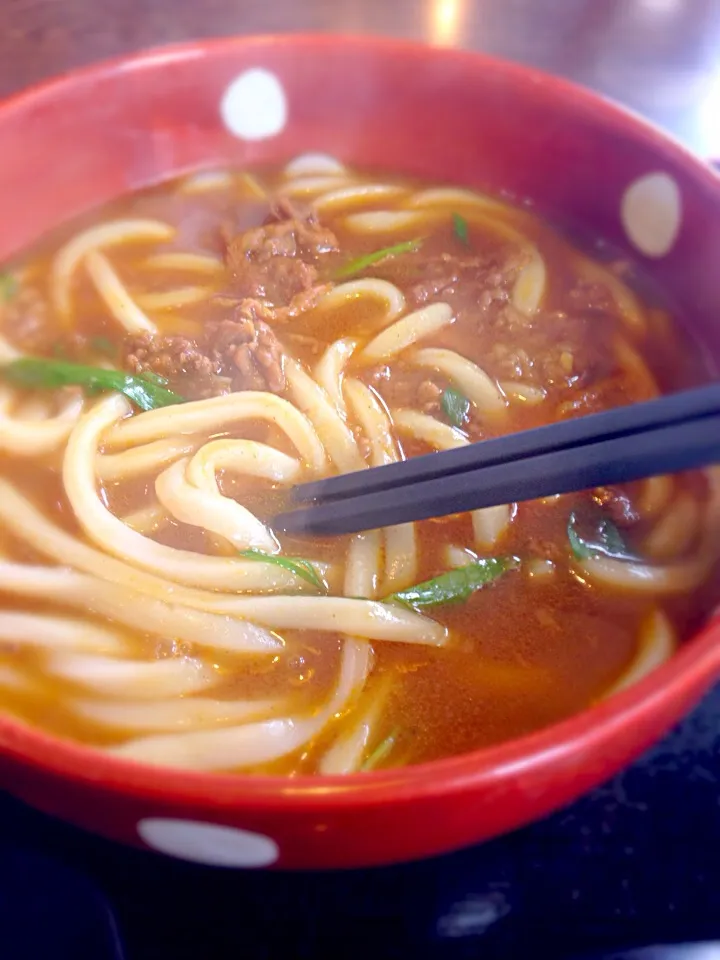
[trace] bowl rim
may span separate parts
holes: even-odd
[[[646,719],[676,715],[688,699],[699,695],[720,671],[720,616],[716,613],[665,663],[632,686],[565,719],[521,737],[464,754],[415,765],[352,776],[303,775],[296,778],[238,773],[212,773],[149,765],[116,756],[99,748],[59,738],[7,715],[0,715],[0,754],[74,783],[92,784],[112,793],[217,809],[263,807],[314,811],[415,800],[497,786],[529,773],[539,777],[609,745],[631,726],[641,730]],[[468,50],[433,46],[417,41],[378,36],[325,33],[299,33],[216,37],[154,47],[70,69],[0,100],[0,119],[38,101],[58,98],[70,91],[122,71],[155,70],[164,64],[209,58],[242,50],[283,46],[287,48],[346,45],[370,53],[384,52],[400,57],[462,63],[471,72],[492,73],[539,88],[574,112],[587,112],[652,144],[660,158],[664,154],[687,169],[720,199],[720,175],[670,135],[630,109],[584,87],[529,66]],[[639,752],[653,736],[637,733],[635,746],[620,753]]]

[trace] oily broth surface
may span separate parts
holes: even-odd
[[[525,565],[460,603],[429,610],[427,615],[449,627],[452,642],[443,650],[401,643],[374,643],[373,671],[359,702],[300,750],[256,769],[282,773],[314,772],[326,748],[375,701],[381,706],[374,741],[396,731],[398,747],[388,764],[430,760],[510,739],[569,716],[601,697],[634,659],[641,622],[658,606],[658,598],[581,582],[569,557],[566,530],[569,512],[589,504],[589,492],[519,505],[497,553],[553,561],[550,576],[533,576]],[[229,220],[237,230],[263,223],[268,203],[249,196],[241,177],[230,190],[184,197],[173,182],[127,198],[49,238],[22,260],[23,281],[47,299],[52,259],[60,244],[86,224],[122,217],[153,217],[178,227],[172,244],[128,244],[107,251],[116,270],[133,291],[151,292],[198,283],[196,276],[144,267],[149,252],[172,250],[219,254],[218,226]],[[289,713],[309,713],[325,701],[338,673],[341,633],[283,630],[286,647],[273,659],[204,652],[221,677],[211,696],[281,698]],[[456,203],[433,211],[432,223],[383,234],[359,234],[346,226],[347,209],[322,215],[322,222],[337,234],[342,253],[329,263],[337,265],[389,244],[422,235],[422,255],[387,260],[367,270],[367,275],[390,281],[406,294],[423,278],[426,258],[470,255],[451,225]],[[17,664],[33,678],[31,692],[2,692],[4,707],[27,721],[65,737],[100,746],[121,743],[129,734],[81,720],[68,705],[80,692],[75,685],[46,676],[37,649],[5,647],[0,662]],[[562,316],[578,309],[570,294],[576,278],[575,253],[546,223],[508,206],[497,214],[535,242],[546,264],[548,283],[541,316],[519,345],[531,359],[555,349],[567,326]],[[653,304],[646,311],[648,334],[639,339],[630,334],[619,312],[596,320],[604,327],[591,333],[598,343],[620,338],[635,350],[663,393],[707,378],[697,349]],[[367,342],[378,330],[383,316],[379,304],[357,299],[333,311],[310,309],[276,331],[293,355],[310,369],[332,341],[348,335]],[[54,356],[71,337],[104,338],[118,345],[123,335],[83,271],[76,272],[72,329],[63,328],[51,311],[32,336],[16,344],[35,355]],[[58,525],[85,541],[64,495],[60,454],[22,461],[3,455],[0,470]],[[497,333],[474,316],[471,292],[454,322],[420,344],[456,351],[500,380],[507,379],[508,361],[495,356]],[[419,582],[445,572],[448,545],[472,546],[472,529],[468,515],[418,523]],[[471,423],[468,434],[474,440],[555,421],[560,404],[569,404],[583,391],[543,382],[546,398],[538,405],[512,403],[501,426],[493,419]],[[388,407],[409,406],[429,371],[417,369],[403,355],[389,362],[386,374],[377,366],[353,368],[353,375],[379,391]],[[265,522],[286,504],[287,494],[264,481],[219,475],[221,492],[238,498]],[[161,334],[195,334],[224,308],[210,300],[152,314]],[[232,553],[227,544],[195,527],[171,521],[154,535],[159,542],[204,554]],[[152,476],[103,485],[103,497],[114,514],[123,517],[147,505],[153,483]],[[283,552],[343,565],[349,540],[342,537],[312,541],[281,537]],[[702,591],[659,602],[682,638],[699,619]],[[139,657],[175,655],[189,645],[118,629]],[[258,421],[216,435],[252,437],[292,455],[292,446],[282,433]],[[611,370],[613,404],[644,399],[643,389],[628,371]],[[469,216],[471,252],[482,253],[506,243]],[[676,477],[674,496],[687,491],[705,507],[709,496],[703,475]],[[2,537],[6,556],[27,563],[47,562],[15,537]],[[629,539],[638,552],[657,520],[642,517],[630,530]],[[62,608],[0,596],[6,608],[66,613]],[[279,170],[260,170],[256,178],[271,194],[283,184]],[[406,457],[430,452],[426,444],[400,436]],[[203,281],[216,293],[227,287],[226,275]],[[626,488],[630,502],[641,495],[640,483]],[[392,203],[374,201],[368,209],[392,208]],[[2,331],[14,343],[12,326]],[[401,180],[410,192],[418,186]]]

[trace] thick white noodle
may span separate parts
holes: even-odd
[[[357,772],[361,769],[363,758],[371,741],[381,713],[381,703],[374,703],[359,721],[355,722],[349,732],[340,737],[328,750],[319,761],[319,772],[324,776],[345,775]]]
[[[382,326],[384,327],[405,312],[406,302],[404,295],[396,286],[384,280],[373,278],[366,278],[349,281],[335,286],[318,301],[317,309],[336,309],[348,301],[363,298],[375,299],[384,302],[387,307]]]
[[[302,368],[294,359],[286,358],[285,370],[290,394],[297,405],[306,415],[313,425],[317,434],[334,464],[342,472],[350,472],[365,469],[366,465],[359,452],[356,441],[350,429],[325,392]]]
[[[609,696],[636,683],[671,657],[676,645],[676,640],[674,630],[667,616],[660,609],[654,609],[645,619],[641,626],[638,642],[638,652],[629,667],[617,681],[606,692],[604,696]]]
[[[255,441],[227,438],[207,441],[190,460],[187,471],[189,481],[198,487],[212,491],[219,490],[216,477],[217,472],[221,470],[261,478],[276,483],[289,485],[297,481],[301,471],[301,465],[299,461],[266,444]]]
[[[185,458],[174,463],[160,474],[155,480],[155,491],[160,503],[178,521],[207,530],[227,539],[237,550],[254,549],[273,554],[279,553],[279,545],[269,528],[245,507],[233,499],[223,496],[215,484],[214,491],[198,487],[188,481],[185,473],[189,460]]]
[[[416,193],[408,202],[408,206],[422,208],[439,206],[454,207],[472,206],[491,213],[498,211],[505,211],[506,207],[500,202],[488,196],[464,189],[451,187],[442,187],[423,190]]]
[[[375,467],[398,461],[401,456],[393,435],[389,414],[377,394],[359,380],[348,379],[345,384],[345,391],[354,416],[359,422],[371,446],[371,465]],[[385,578],[384,591],[388,593],[407,587],[416,580],[418,557],[415,526],[412,522],[385,528]]]
[[[221,259],[209,255],[178,251],[172,251],[153,255],[146,258],[141,265],[142,267],[155,270],[180,271],[190,271],[210,275],[216,275],[222,273],[224,269],[224,265]]]
[[[134,530],[145,535],[155,534],[169,523],[170,519],[167,513],[159,503],[153,503],[146,507],[137,510],[123,516],[123,523],[130,527]]]
[[[415,524],[410,522],[384,528],[385,544],[385,575],[384,588],[388,593],[404,589],[416,581],[417,577],[418,551]]]
[[[405,229],[426,222],[428,218],[425,212],[411,210],[382,210],[378,211],[370,211],[351,214],[345,217],[343,224],[346,229],[359,233],[378,233],[383,234]]]
[[[315,198],[313,204],[316,210],[321,214],[331,211],[336,212],[344,207],[359,204],[368,205],[373,202],[399,198],[408,191],[399,185],[376,183],[360,183],[329,191]]]
[[[159,735],[136,739],[111,750],[116,755],[153,764],[199,770],[226,770],[269,763],[297,750],[319,734],[331,717],[341,711],[365,680],[367,657],[366,646],[347,639],[343,645],[339,678],[334,692],[325,708],[312,717],[286,717],[215,730],[202,730],[179,734]]]
[[[397,321],[377,335],[359,354],[359,358],[366,363],[375,363],[389,360],[418,341],[436,332],[451,323],[454,318],[451,307],[445,303],[434,303],[417,310]]]
[[[461,431],[430,416],[411,409],[397,408],[391,411],[391,417],[396,430],[406,433],[439,450],[452,449],[468,445],[468,439]]]
[[[139,475],[156,472],[164,466],[194,451],[198,443],[194,438],[182,437],[170,437],[166,439],[161,439],[114,454],[98,454],[96,461],[96,470],[99,477],[104,483],[123,480]]]
[[[379,530],[371,530],[355,534],[351,539],[348,550],[343,592],[346,597],[374,599],[377,595],[379,584],[379,577],[381,546]]]
[[[644,517],[654,516],[667,506],[672,498],[675,484],[674,477],[667,475],[661,475],[644,480],[637,502],[638,508]]]
[[[506,401],[494,380],[476,364],[452,350],[436,348],[425,348],[417,351],[410,356],[414,364],[436,370],[449,379],[473,404],[481,412],[495,412],[505,409]]]
[[[148,332],[153,334],[157,333],[157,328],[133,299],[106,257],[97,250],[91,250],[86,254],[85,265],[98,293],[112,315],[128,334]]]
[[[345,381],[344,389],[353,417],[359,422],[366,437],[370,443],[372,466],[381,466],[398,461],[400,457],[397,444],[393,435],[389,415],[383,402],[373,390],[357,379],[349,378]]]
[[[283,172],[284,176],[288,178],[303,177],[313,174],[328,175],[343,175],[347,172],[345,166],[336,158],[328,154],[316,152],[309,152],[297,156],[287,163]]]
[[[469,440],[462,432],[441,422],[430,416],[412,410],[398,409],[391,412],[393,421],[397,430],[409,433],[416,438],[439,450],[451,449],[469,445]],[[483,551],[495,547],[508,528],[513,514],[513,506],[509,504],[483,508],[472,511],[471,515],[476,546]]]
[[[81,418],[69,438],[63,464],[63,479],[66,495],[78,521],[90,539],[114,556],[118,556],[137,567],[155,572],[166,578],[193,586],[221,590],[244,590],[257,588],[257,568],[267,571],[267,565],[259,565],[252,561],[223,557],[212,557],[166,546],[141,535],[128,527],[109,511],[96,489],[95,465],[99,441],[105,430],[130,411],[127,401],[119,395],[110,395],[97,403],[95,407]]]
[[[83,620],[23,612],[3,611],[0,615],[0,640],[15,645],[45,647],[49,649],[65,649],[77,652],[88,652],[110,654],[121,654],[127,651],[127,645],[118,633],[100,625]]]
[[[593,582],[617,589],[653,595],[669,595],[683,593],[696,587],[707,573],[708,565],[704,558],[655,565],[647,563],[618,560],[598,555],[578,563],[577,568],[581,575]]]
[[[513,306],[524,315],[530,317],[537,313],[542,303],[547,283],[547,272],[543,258],[536,248],[531,248],[529,261],[521,270],[514,284],[511,299]]]
[[[544,388],[517,381],[509,381],[500,381],[498,385],[502,393],[511,400],[520,402],[529,406],[534,406],[540,404],[545,400],[547,395]]]
[[[469,549],[450,544],[446,546],[445,553],[445,563],[451,568],[456,569],[464,567],[469,565],[478,559],[477,555]]]
[[[79,699],[72,702],[72,709],[77,715],[97,724],[122,731],[147,733],[222,726],[234,723],[243,723],[280,712],[284,706],[283,700],[223,700],[193,696],[180,699],[159,700],[153,703],[145,700],[110,701]]]
[[[0,336],[0,363],[9,363],[23,356],[22,352],[12,345],[2,336]]]
[[[635,399],[650,399],[656,397],[660,393],[657,381],[648,364],[638,351],[623,337],[614,338],[614,347],[617,360],[621,369],[625,372],[628,383],[632,384],[635,394]]]
[[[355,535],[351,540],[348,551],[343,589],[346,597],[358,596],[371,598],[376,595],[379,569],[380,543],[378,531],[369,531]],[[349,656],[355,665],[352,696],[357,697],[362,691],[372,668],[374,653],[370,644],[365,640],[355,637],[346,637],[343,643],[349,647],[347,654],[343,649],[343,657]],[[348,706],[349,696],[341,706],[344,711]]]
[[[74,683],[91,688],[95,693],[110,697],[150,699],[188,695],[218,683],[220,676],[216,671],[196,660],[186,657],[176,657],[147,661],[126,660],[89,654],[61,652],[50,652],[45,660],[45,669],[53,675]]]
[[[207,300],[213,292],[213,288],[206,286],[188,285],[167,290],[146,292],[136,296],[137,305],[143,310],[158,311],[173,310]]]
[[[37,567],[0,561],[0,591],[20,596],[51,601],[104,617],[138,631],[164,637],[170,637],[213,649],[240,654],[276,654],[283,646],[283,642],[269,632],[253,624],[222,614],[211,613],[189,608],[173,601],[172,586],[166,591],[167,603],[138,591],[60,567]]]
[[[183,180],[178,189],[181,194],[188,195],[195,195],[218,191],[227,190],[233,185],[233,174],[226,170],[217,169],[215,170],[203,170],[190,175]]]
[[[356,340],[349,338],[343,338],[333,342],[326,350],[316,365],[314,372],[315,379],[324,390],[328,397],[334,404],[339,413],[344,416],[346,412],[346,407],[343,392],[343,383],[344,371],[348,361],[358,344]]]
[[[347,558],[344,591],[345,596],[366,596],[371,598],[377,595],[380,563],[380,530],[357,533],[351,540]],[[365,746],[357,742],[363,738],[351,734],[350,737],[342,736],[323,756],[320,761],[320,773],[328,775],[350,772],[358,766]],[[357,684],[355,693],[359,694],[366,681],[372,667],[373,650],[367,643],[365,649],[367,655],[362,683]],[[362,653],[362,647],[357,647],[359,661]],[[376,702],[375,707],[379,710],[380,704]],[[354,643],[360,642],[355,638]]]
[[[84,608],[134,628],[240,652],[263,652],[275,649],[282,642],[250,621],[272,621],[271,629],[296,627],[337,632],[339,625],[353,635],[374,639],[442,645],[448,637],[443,627],[411,611],[372,602],[330,597],[309,597],[295,596],[246,598],[236,595],[188,589],[142,572],[80,542],[52,525],[6,482],[0,480],[0,516],[9,528],[31,543],[35,548],[59,561],[91,571],[95,576],[89,578],[71,570],[0,563],[0,589],[24,595],[39,596]],[[256,567],[256,589],[260,589],[264,577],[276,589],[273,578],[302,587],[306,583],[276,565],[244,561],[249,568]],[[105,576],[109,582],[94,579]]]
[[[0,451],[16,456],[31,457],[45,455],[59,448],[66,442],[84,407],[84,401],[80,392],[71,391],[59,413],[44,420],[25,420],[13,417],[9,412],[16,399],[15,391],[5,386],[0,386]]]
[[[283,196],[309,198],[315,195],[343,188],[352,182],[348,176],[319,175],[315,176],[301,177],[286,182],[280,189]]]
[[[50,280],[54,305],[61,317],[68,317],[71,311],[71,286],[75,271],[90,251],[100,250],[113,245],[131,243],[167,242],[175,236],[175,229],[164,222],[148,219],[126,219],[117,221],[111,221],[90,228],[76,235],[58,251],[53,261]]]
[[[312,472],[319,475],[326,472],[327,464],[326,453],[310,421],[288,401],[271,393],[245,391],[145,412],[124,420],[109,430],[103,438],[104,447],[110,449],[117,447],[124,448],[179,434],[207,433],[216,434],[230,424],[248,420],[260,420],[273,423],[286,434]]]
[[[701,519],[700,506],[696,498],[688,493],[681,492],[658,520],[650,533],[645,539],[642,552],[657,560],[666,560],[683,555],[697,538]]]
[[[251,621],[266,625],[273,629],[291,629],[340,630],[350,635],[368,639],[442,646],[447,642],[448,636],[445,627],[421,615],[399,606],[358,599],[337,597],[304,596],[238,597],[232,602],[232,610]]]
[[[236,599],[235,594],[224,596],[213,591],[194,590],[153,575],[121,561],[77,539],[53,524],[9,483],[0,478],[0,519],[5,530],[20,540],[29,544],[41,554],[64,566],[69,565],[127,590],[138,591],[165,602],[170,596],[179,609],[190,607],[224,615],[233,614],[232,605]],[[289,571],[273,564],[250,562],[248,566],[248,577],[252,577],[253,586],[247,589],[262,590],[279,590],[300,589],[307,584]],[[247,635],[252,646],[252,637],[256,635],[261,638],[261,645],[267,641],[268,633],[250,625],[239,624],[234,632]],[[328,576],[327,565],[316,564],[318,571]]]

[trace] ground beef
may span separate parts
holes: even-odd
[[[317,262],[324,254],[338,251],[336,235],[319,224],[316,213],[311,209],[295,207],[288,200],[282,200],[273,206],[270,216],[264,225],[244,232],[228,240],[226,258],[232,278],[232,291],[240,298],[263,299],[276,308],[292,308],[297,314],[302,304],[312,304],[317,296],[316,290],[319,286]]]
[[[167,379],[170,386],[189,399],[197,399],[241,389],[268,390],[278,393],[284,390],[285,382],[281,344],[269,326],[258,317],[236,312],[233,317],[209,323],[201,338],[195,339],[179,336],[160,337],[144,334],[125,338],[123,366],[135,375],[149,371]]]
[[[282,346],[269,325],[261,320],[236,312],[235,317],[207,325],[207,342],[210,356],[220,370],[231,377],[236,388],[245,389],[259,389],[279,393],[285,389]]]
[[[127,337],[123,346],[123,367],[135,374],[151,372],[168,380],[170,386],[188,399],[196,399],[229,392],[230,382],[222,377],[218,363],[210,357],[197,341],[181,336],[154,336],[148,333]]]
[[[573,316],[561,311],[542,313],[530,320],[525,317],[515,320],[512,316],[512,309],[509,305],[503,311],[494,328],[496,340],[488,351],[488,371],[500,380],[519,381],[545,389],[552,388],[570,389],[578,396],[598,381],[612,377],[619,372],[618,362],[605,326],[589,316]]]
[[[409,298],[417,306],[436,301],[443,301],[450,304],[457,316],[469,312],[483,321],[509,301],[513,283],[524,262],[524,255],[515,247],[502,247],[486,254],[458,257],[445,253],[429,258],[418,267],[424,279],[410,288]]]
[[[266,224],[234,235],[226,235],[226,259],[232,280],[231,290],[215,299],[215,307],[228,312],[223,317],[208,321],[202,335],[196,338],[143,336],[127,338],[124,351],[124,367],[136,373],[151,371],[168,379],[169,383],[187,398],[207,396],[240,389],[267,390],[278,393],[285,389],[282,347],[271,327],[311,308],[330,286],[319,282],[316,262],[325,254],[337,251],[337,240],[332,232],[321,226],[313,209],[297,207],[285,199],[272,205]]]
[[[255,261],[243,255],[239,257],[232,244],[228,249],[228,255],[232,277],[232,292],[242,298],[265,299],[271,306],[288,307],[295,296],[311,291],[317,283],[318,271],[314,265],[293,257],[278,256],[266,261]]]

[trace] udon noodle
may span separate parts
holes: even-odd
[[[664,662],[707,610],[718,549],[718,476],[712,471],[665,477],[328,539],[293,539],[272,525],[293,485],[339,472],[358,471],[642,399],[706,378],[699,353],[628,264],[598,259],[585,244],[572,244],[528,211],[470,190],[365,176],[326,156],[309,154],[278,170],[207,170],[123,200],[40,244],[0,275],[0,693],[5,712],[49,732],[140,762],[210,771],[342,774],[431,760],[523,735],[627,687]]]

